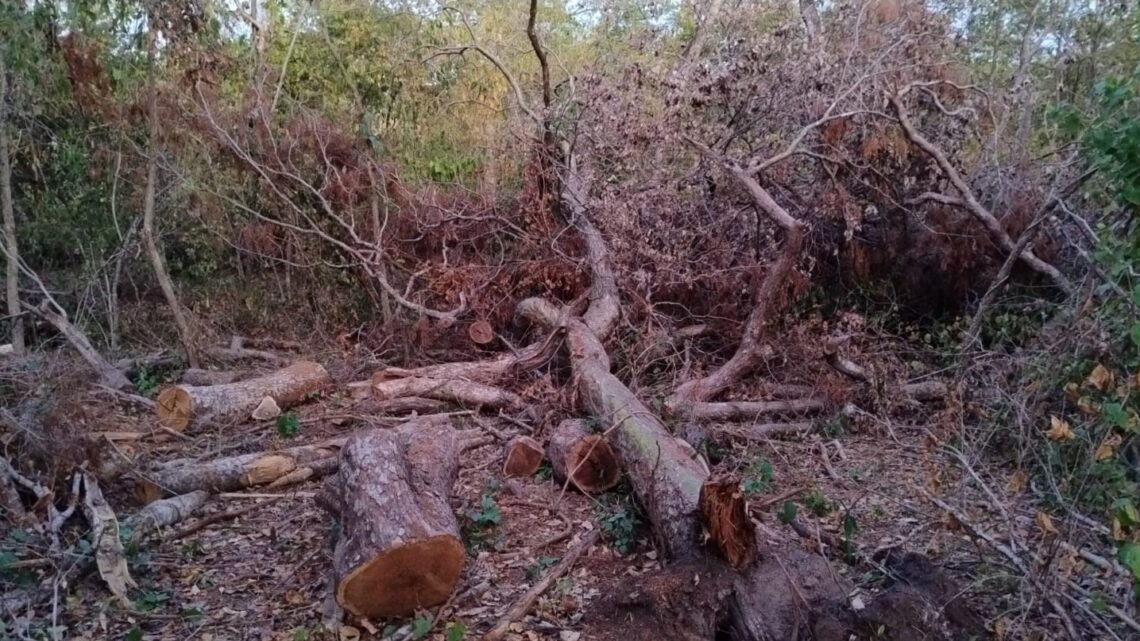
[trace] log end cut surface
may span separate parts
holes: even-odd
[[[527,436],[520,436],[512,441],[508,449],[504,464],[503,471],[506,476],[526,477],[534,475],[540,466],[544,457],[544,451],[540,443]]]
[[[341,580],[337,587],[337,600],[344,609],[357,616],[369,618],[402,617],[410,616],[417,610],[434,606],[445,602],[456,584],[464,563],[465,552],[460,539],[449,535],[438,535],[389,549],[353,570]]]
[[[615,452],[602,435],[589,435],[576,442],[568,451],[566,457],[566,469],[576,487],[583,492],[592,494],[606,491],[616,486],[620,479],[621,471],[619,460]]]
[[[186,390],[178,386],[170,386],[163,389],[157,397],[156,406],[157,417],[161,425],[179,432],[184,431],[189,425],[193,411],[193,400]]]

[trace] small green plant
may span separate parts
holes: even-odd
[[[477,507],[467,510],[465,514],[464,530],[465,540],[470,550],[478,550],[494,542],[496,538],[496,530],[501,521],[502,516],[501,511],[495,499],[499,484],[493,479],[488,481],[480,498]]]
[[[817,516],[821,517],[826,515],[833,510],[833,505],[820,490],[817,488],[810,491],[804,500],[805,506]]]
[[[276,422],[276,428],[278,436],[284,439],[289,439],[294,437],[299,433],[301,425],[298,417],[292,412],[285,412],[277,417]]]
[[[478,509],[469,510],[467,514],[468,518],[473,525],[480,528],[488,528],[496,526],[501,522],[501,512],[498,506],[493,493],[487,490],[481,497]]]
[[[780,510],[777,515],[779,521],[785,525],[790,523],[795,520],[797,513],[797,505],[792,501],[789,500],[784,502]]]
[[[842,521],[841,546],[845,561],[850,564],[854,564],[857,559],[857,549],[854,541],[854,537],[858,529],[857,522],[852,514],[849,511],[844,517]]]
[[[170,599],[170,594],[166,592],[151,590],[143,593],[141,597],[136,602],[136,606],[138,610],[145,612],[150,611],[155,609]]]
[[[452,622],[447,627],[445,633],[445,641],[461,641],[466,637],[467,629],[463,623],[459,622]]]
[[[552,478],[553,470],[549,463],[544,461],[535,472],[535,479],[539,481],[545,481]]]
[[[640,523],[636,508],[630,496],[618,497],[611,495],[606,499],[595,506],[596,517],[603,532],[616,550],[621,554],[627,554],[632,545],[634,535]]]
[[[413,640],[417,640],[426,636],[431,630],[433,623],[433,619],[429,616],[422,615],[416,617],[413,621],[410,633]]]
[[[765,492],[771,487],[773,476],[773,469],[770,461],[764,457],[760,456],[753,459],[747,470],[741,488],[744,494],[749,496],[753,496],[761,494]]]
[[[558,561],[558,557],[542,556],[526,568],[525,572],[527,579],[534,579],[540,576]]]
[[[141,367],[135,373],[132,381],[138,393],[145,397],[149,397],[155,393],[159,385],[159,381],[157,375],[149,367]]]

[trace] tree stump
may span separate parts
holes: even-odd
[[[505,476],[526,477],[534,475],[540,466],[544,457],[544,452],[540,443],[528,436],[519,436],[512,440],[508,448],[503,467],[503,472]]]
[[[161,425],[182,432],[192,425],[205,420],[216,420],[223,421],[248,419],[264,398],[271,397],[282,409],[301,403],[312,393],[320,391],[330,383],[330,377],[324,367],[317,363],[306,361],[300,361],[290,366],[261,377],[231,383],[205,386],[175,385],[164,388],[157,398],[156,413]]]
[[[602,434],[589,434],[583,420],[566,420],[559,424],[553,433],[548,443],[548,454],[556,479],[565,482],[568,478],[572,485],[583,493],[592,494],[603,492],[616,486],[620,479],[621,470],[618,456]]]
[[[435,420],[412,420],[396,430],[376,429],[353,437],[342,450],[338,476],[332,488],[341,531],[333,557],[337,601],[347,612],[366,618],[406,617],[418,610],[444,603],[454,588],[464,564],[465,554],[458,522],[448,503],[458,468],[460,444],[451,423]]]
[[[709,542],[732,567],[740,567],[751,562],[755,555],[756,543],[755,527],[746,512],[746,504],[741,491],[739,480],[731,476],[724,476],[711,479],[702,486],[699,502],[699,507]]]

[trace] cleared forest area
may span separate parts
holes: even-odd
[[[1127,4],[1056,0],[764,2],[482,1],[37,2],[0,3],[0,169],[6,314],[0,319],[0,631],[2,639],[574,640],[1140,639],[1140,247],[1140,10]]]

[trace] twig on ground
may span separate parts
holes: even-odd
[[[505,636],[511,624],[524,616],[538,598],[559,578],[570,570],[582,554],[598,541],[601,532],[599,528],[595,528],[588,533],[576,544],[568,550],[559,563],[555,566],[540,580],[518,599],[492,629],[483,636],[483,641],[499,641]]]
[[[201,518],[197,521],[187,526],[168,534],[161,539],[165,542],[179,540],[217,523],[237,518],[246,515],[272,503],[272,500],[265,500],[236,509],[218,513]]]

